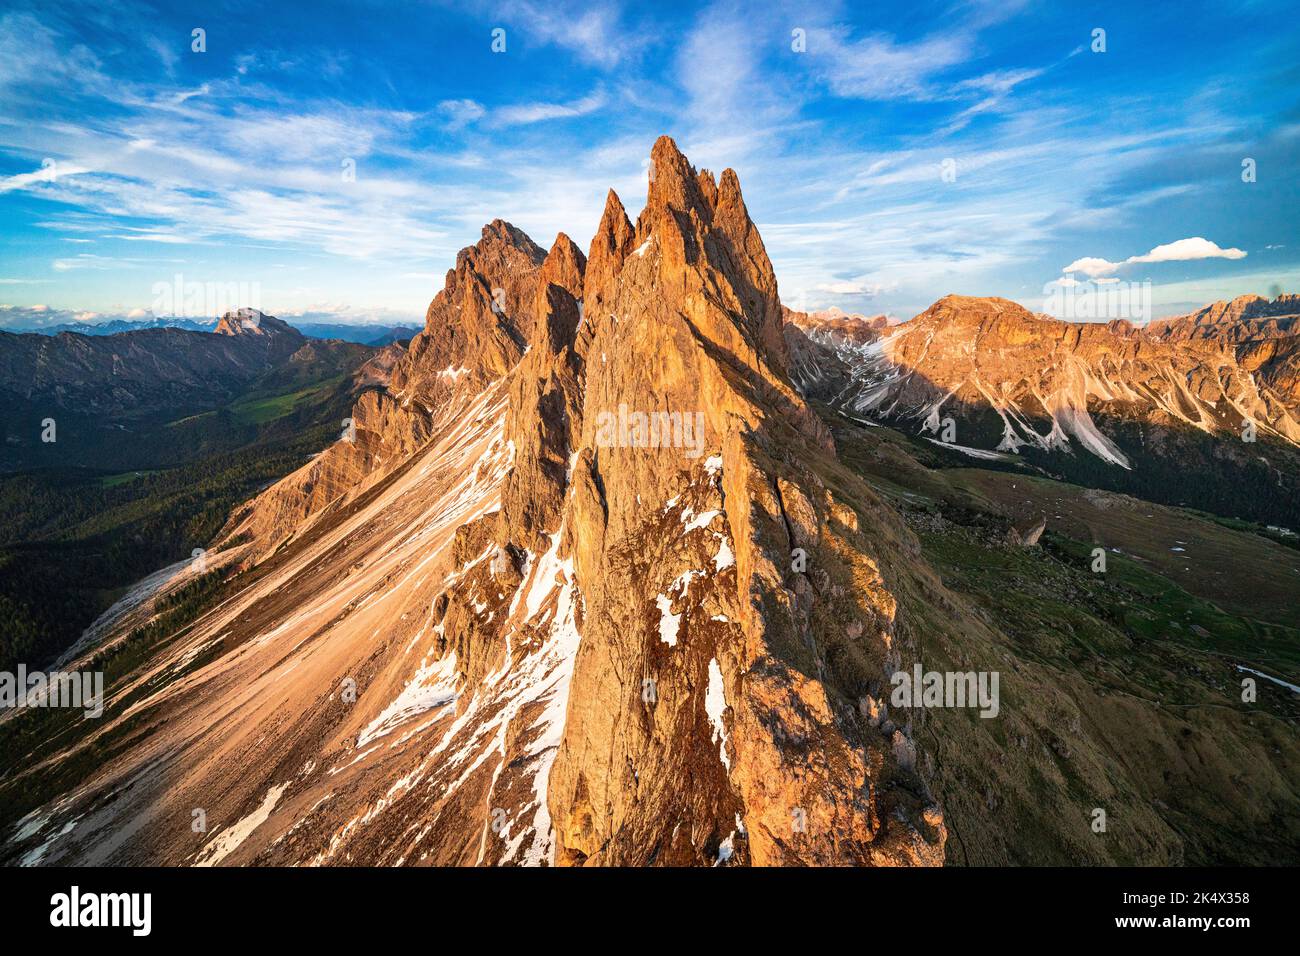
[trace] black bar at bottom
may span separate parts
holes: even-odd
[[[704,932],[730,944],[747,935],[770,945],[772,932],[783,925],[860,943],[915,944],[924,948],[948,939],[976,942],[1097,938],[1186,941],[1194,937],[1230,946],[1245,939],[1281,938],[1294,914],[1287,911],[1294,871],[1261,869],[630,870],[302,869],[68,869],[0,870],[0,905],[7,944],[31,938],[115,939],[127,945],[154,942],[275,942],[336,944],[348,940],[376,942],[392,935],[424,934],[435,950],[457,937],[504,945],[602,939],[613,947],[640,939],[665,944]],[[117,895],[148,893],[148,936],[144,935],[144,898]],[[112,921],[119,926],[71,926],[73,922]]]

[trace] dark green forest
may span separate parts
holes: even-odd
[[[338,438],[341,421],[349,415],[356,395],[349,376],[326,366],[314,378],[301,368],[267,377],[222,407],[108,422],[61,413],[57,443],[50,448],[50,465],[0,474],[0,670],[11,670],[20,661],[33,668],[47,665],[78,638],[83,630],[139,579],[208,545],[235,506],[293,470]]]

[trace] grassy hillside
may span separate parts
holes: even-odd
[[[1013,472],[946,466],[949,454],[885,428],[864,428],[828,412],[841,457],[876,493],[899,509],[939,580],[916,588],[898,577],[904,668],[919,659],[927,671],[999,670],[1002,713],[987,720],[966,709],[930,709],[890,715],[912,724],[950,831],[950,864],[1272,864],[1300,862],[1300,818],[1294,812],[1300,781],[1300,696],[1260,677],[1256,701],[1243,701],[1241,665],[1300,684],[1300,617],[1292,599],[1300,573],[1300,553],[1247,523],[1225,523],[1190,511]],[[1010,532],[1026,530],[1044,516],[1047,530],[1037,546],[1021,547]],[[1098,808],[1107,813],[1107,830],[1098,834],[1090,825]],[[1095,548],[1105,548],[1106,571],[1093,571]]]

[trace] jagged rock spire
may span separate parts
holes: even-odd
[[[393,379],[399,389],[417,388],[440,371],[464,369],[482,383],[505,375],[517,364],[532,333],[533,304],[538,272],[546,253],[520,229],[499,218],[484,226],[480,241],[459,251],[455,267],[447,272],[443,288],[434,298],[427,312],[424,330],[413,340],[405,368]]]
[[[544,550],[545,536],[558,530],[568,478],[568,459],[581,431],[583,411],[582,362],[574,344],[582,314],[579,305],[588,260],[568,236],[560,232],[538,273],[534,321],[530,348],[512,377],[506,432],[516,451],[516,460],[503,489],[497,540],[537,552]]]
[[[633,248],[634,230],[620,199],[614,190],[610,189],[607,195],[604,211],[589,248],[583,298],[589,302],[599,297],[603,288],[621,268],[624,260]]]

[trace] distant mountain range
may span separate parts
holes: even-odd
[[[2,330],[14,333],[32,333],[44,335],[56,335],[67,332],[90,336],[105,336],[150,329],[169,328],[203,332],[213,332],[219,320],[197,320],[180,317],[160,317],[141,320],[115,319],[97,323],[87,322],[63,323],[47,326],[25,325]],[[419,327],[399,325],[383,325],[301,322],[285,322],[307,337],[319,339],[335,339],[360,344],[380,346],[411,338],[420,331]]]
[[[90,336],[74,333],[41,334],[0,332],[0,395],[6,395],[10,411],[27,403],[34,411],[64,409],[85,415],[136,415],[157,410],[202,407],[227,400],[256,378],[296,360],[299,366],[318,364],[322,355],[346,352],[345,365],[359,365],[370,353],[354,343],[313,340],[279,319],[251,310],[240,310],[201,330],[167,326],[143,328],[104,336]],[[18,426],[6,414],[7,436]]]

